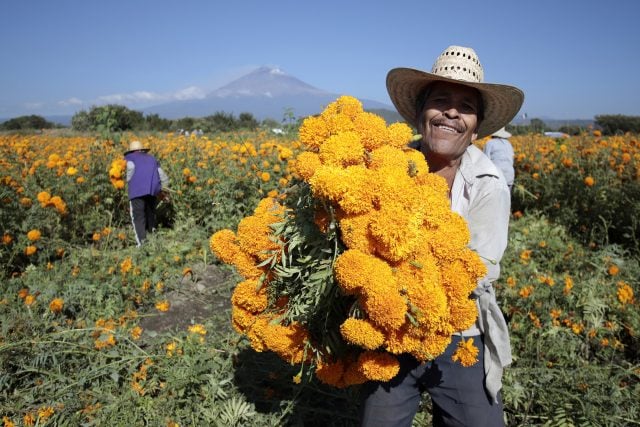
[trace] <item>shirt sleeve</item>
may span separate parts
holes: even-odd
[[[164,189],[168,188],[169,184],[169,180],[168,176],[163,170],[161,167],[158,167],[158,171],[161,183],[162,188]]]
[[[126,174],[126,181],[129,182],[133,176],[135,171],[135,164],[131,161],[127,161]]]
[[[492,176],[486,176],[481,179],[485,180],[482,190],[477,196],[477,200],[470,204],[467,219],[471,235],[470,248],[477,252],[487,268],[487,274],[479,283],[479,288],[485,288],[498,278],[500,274],[500,262],[508,242],[508,229],[510,213],[510,194],[508,188],[503,181]]]

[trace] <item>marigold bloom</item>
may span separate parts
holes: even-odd
[[[632,288],[628,284],[623,281],[619,281],[617,284],[618,287],[617,292],[617,297],[621,304],[630,304],[634,302],[634,293]]]
[[[29,306],[33,305],[36,301],[37,298],[36,295],[30,294],[24,298],[24,301],[25,305]]]
[[[203,336],[207,334],[207,330],[206,329],[202,324],[197,323],[188,327],[188,329],[189,333],[196,334]]]
[[[137,340],[141,337],[143,330],[143,328],[139,326],[135,326],[135,327],[131,329],[130,333],[131,337],[135,340]]]
[[[55,298],[49,303],[49,308],[52,313],[60,313],[62,310],[64,306],[64,300],[61,298]]]
[[[463,339],[459,342],[457,347],[451,359],[455,362],[460,362],[461,366],[467,367],[471,366],[477,362],[478,360],[477,356],[480,350],[474,345],[472,337],[466,341]]]
[[[323,143],[319,150],[319,157],[323,164],[328,165],[346,167],[352,165],[363,164],[365,152],[360,136],[355,132],[351,131],[337,134],[330,137]]]
[[[30,256],[36,253],[38,248],[32,245],[30,245],[26,247],[24,251],[25,255]]]
[[[9,245],[13,241],[13,237],[10,234],[6,233],[4,233],[2,239],[2,243],[5,245]]]
[[[595,179],[592,177],[590,176],[588,176],[584,178],[584,184],[589,187],[592,187],[595,183]]]
[[[365,320],[353,318],[347,318],[340,328],[341,333],[346,341],[364,348],[368,350],[375,350],[383,344],[385,336],[375,325]]]
[[[359,371],[369,380],[385,382],[390,380],[398,374],[400,366],[397,358],[387,353],[374,352],[370,351],[366,351],[359,356],[358,361]]]
[[[334,362],[330,363],[320,360],[316,368],[315,374],[318,379],[322,382],[329,385],[336,387],[344,387],[345,385],[343,379],[343,377],[345,370],[344,362],[341,359]]]
[[[167,300],[163,300],[156,303],[155,306],[156,309],[162,312],[167,312],[170,308],[171,303]]]
[[[298,155],[298,156],[293,164],[293,169],[295,173],[301,177],[304,181],[309,181],[314,174],[316,170],[322,166],[322,163],[318,154],[310,151],[305,151]]]
[[[608,270],[608,274],[612,276],[616,276],[619,272],[619,267],[615,264],[613,264],[609,266]]]
[[[132,269],[133,265],[131,257],[126,257],[120,264],[120,270],[123,275],[126,274]]]
[[[249,279],[237,284],[233,292],[231,300],[234,305],[241,307],[249,312],[257,314],[263,312],[266,308],[268,303],[267,288],[255,279]]]

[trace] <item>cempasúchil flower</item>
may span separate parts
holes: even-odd
[[[361,102],[352,97],[343,96],[327,106],[321,115],[306,118],[299,130],[300,145],[304,150],[289,159],[294,178],[287,183],[281,196],[264,198],[251,215],[240,221],[237,231],[220,230],[210,238],[210,248],[223,262],[233,265],[244,278],[236,287],[232,297],[232,321],[234,329],[245,336],[256,352],[272,351],[288,362],[310,367],[320,381],[340,388],[369,381],[389,381],[399,372],[398,354],[410,354],[420,361],[430,360],[442,353],[451,341],[451,335],[472,325],[478,315],[475,302],[468,297],[487,271],[479,256],[467,247],[471,236],[462,216],[451,211],[446,181],[430,172],[422,153],[407,146],[412,136],[412,129],[398,122],[387,126],[383,118],[363,110]],[[477,352],[472,341],[463,341],[452,358],[465,366],[475,363]]]

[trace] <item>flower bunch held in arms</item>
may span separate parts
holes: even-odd
[[[465,221],[450,209],[447,184],[440,176],[430,173],[422,153],[407,147],[413,132],[404,124],[396,123],[388,126],[381,117],[365,112],[357,99],[345,96],[330,104],[319,116],[307,118],[300,127],[300,139],[306,148],[292,163],[299,180],[291,184],[279,199],[268,198],[261,201],[253,215],[241,220],[237,233],[224,229],[214,234],[210,241],[211,250],[223,261],[234,265],[245,280],[237,285],[232,297],[234,328],[248,337],[256,351],[272,350],[290,363],[303,363],[314,367],[316,376],[323,382],[339,387],[359,384],[369,380],[385,381],[394,377],[400,368],[396,355],[409,353],[421,361],[431,360],[445,350],[454,332],[466,329],[475,322],[477,314],[475,303],[469,296],[486,270],[478,255],[467,247],[470,237]]]

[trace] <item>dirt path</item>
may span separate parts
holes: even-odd
[[[202,323],[207,319],[228,309],[230,305],[228,290],[228,282],[231,276],[230,272],[219,268],[218,266],[200,264],[192,267],[192,274],[188,274],[183,277],[177,290],[169,292],[166,296],[170,303],[170,309],[166,312],[160,312],[156,310],[152,310],[140,321],[140,325],[146,333],[159,333],[173,331],[184,330],[190,325],[196,323]]]

